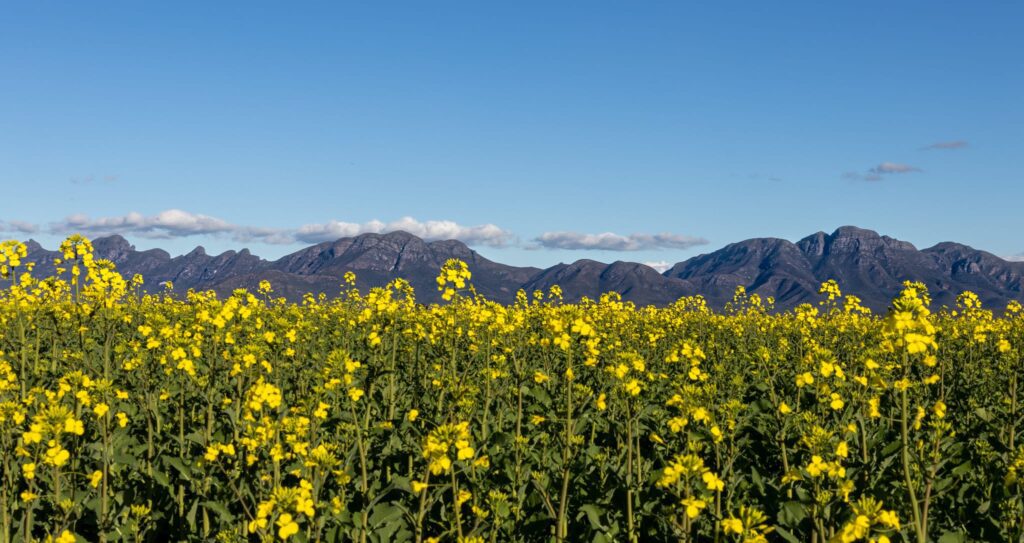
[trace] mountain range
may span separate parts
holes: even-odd
[[[847,225],[830,234],[818,232],[796,242],[773,238],[756,238],[728,245],[721,249],[679,262],[662,273],[644,264],[619,261],[608,264],[586,259],[545,269],[512,266],[490,261],[457,240],[427,242],[406,232],[366,234],[311,246],[269,262],[244,249],[210,256],[201,246],[176,258],[160,248],[140,251],[118,234],[93,240],[96,257],[112,260],[125,277],[142,274],[147,290],[157,291],[165,281],[173,282],[175,291],[211,289],[224,296],[237,288],[255,289],[261,280],[270,280],[276,294],[297,301],[307,292],[332,296],[340,293],[343,274],[354,271],[360,289],[379,286],[401,276],[416,288],[417,301],[425,303],[440,301],[434,278],[445,261],[454,257],[468,263],[476,290],[489,299],[510,304],[520,288],[528,292],[560,285],[566,300],[595,299],[603,292],[614,291],[635,304],[665,306],[684,296],[702,294],[713,308],[720,308],[731,299],[737,285],[745,286],[748,292],[774,297],[779,311],[819,300],[818,289],[823,281],[836,279],[844,293],[857,295],[865,305],[877,311],[885,310],[905,279],[926,283],[936,305],[952,306],[959,292],[973,290],[987,307],[1001,309],[1010,300],[1024,301],[1024,262],[1012,262],[962,244],[947,242],[920,250],[910,243]],[[30,239],[28,259],[37,263],[36,276],[52,273],[57,251],[48,251]]]

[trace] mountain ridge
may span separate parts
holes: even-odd
[[[404,231],[347,237],[306,247],[275,260],[265,260],[244,249],[211,255],[200,245],[185,255],[174,256],[162,249],[138,250],[120,234],[93,239],[96,258],[110,259],[125,276],[142,274],[150,291],[169,281],[177,290],[213,290],[223,296],[238,288],[254,288],[263,280],[269,280],[278,294],[296,302],[306,293],[338,295],[345,271],[355,272],[359,289],[381,286],[398,277],[406,279],[416,289],[417,301],[428,303],[441,300],[434,280],[441,265],[451,257],[465,261],[473,273],[473,285],[479,293],[496,302],[510,304],[520,288],[528,293],[559,285],[567,302],[612,291],[639,305],[665,306],[684,296],[703,295],[713,308],[720,308],[731,299],[736,286],[744,286],[748,292],[774,298],[779,311],[819,300],[817,290],[823,281],[836,279],[844,293],[856,295],[873,310],[884,310],[905,279],[926,283],[936,304],[951,306],[962,290],[973,290],[987,307],[1002,307],[1011,300],[1024,301],[1024,262],[1012,262],[959,243],[944,242],[919,250],[911,243],[852,226],[842,226],[830,234],[819,231],[795,242],[778,238],[752,238],[676,263],[661,273],[642,263],[618,261],[609,264],[587,259],[558,264],[545,269],[507,265],[487,259],[458,240],[426,241]],[[49,251],[33,240],[27,241],[28,260],[37,262],[37,276],[52,273],[56,251]]]

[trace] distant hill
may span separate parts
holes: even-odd
[[[96,257],[110,259],[126,277],[141,273],[149,290],[159,290],[161,282],[172,281],[176,291],[211,289],[223,295],[239,287],[254,289],[262,279],[270,280],[276,293],[294,301],[307,292],[337,295],[346,271],[355,271],[360,289],[383,285],[400,276],[415,286],[418,301],[426,303],[440,301],[434,278],[446,259],[457,258],[468,263],[476,289],[490,300],[511,304],[519,288],[529,292],[559,284],[567,301],[613,291],[640,305],[667,305],[683,296],[701,294],[717,309],[731,299],[736,286],[742,285],[750,292],[775,298],[778,310],[817,300],[820,283],[835,278],[845,293],[856,294],[873,310],[884,310],[905,279],[926,283],[937,305],[952,305],[957,295],[966,289],[977,293],[987,307],[1002,308],[1010,300],[1024,301],[1024,263],[1007,261],[989,253],[949,241],[920,251],[911,244],[849,225],[829,234],[819,232],[796,242],[773,238],[758,238],[731,244],[719,250],[677,263],[662,274],[643,264],[622,261],[606,264],[587,259],[543,269],[511,266],[488,260],[462,243],[454,240],[427,242],[406,232],[360,235],[308,247],[274,261],[263,260],[244,249],[211,256],[201,246],[177,258],[160,249],[138,251],[120,235],[93,239]],[[53,273],[52,259],[59,255],[30,240],[28,260],[37,262],[39,274]]]

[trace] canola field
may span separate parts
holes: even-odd
[[[832,281],[822,285],[820,302],[777,315],[768,301],[741,289],[723,312],[712,312],[698,296],[661,309],[635,307],[615,295],[563,304],[559,290],[520,296],[513,306],[500,306],[474,295],[467,265],[451,260],[439,271],[438,286],[447,303],[423,307],[404,281],[359,293],[350,273],[339,286],[340,297],[285,303],[268,284],[219,299],[211,293],[142,293],[143,278],[122,278],[111,263],[93,258],[89,240],[75,235],[64,241],[57,277],[33,277],[20,242],[3,242],[0,250],[0,543],[38,541],[524,542],[528,541],[891,542],[1024,541],[1024,453],[1021,393],[1024,312],[1019,304],[987,309],[965,292],[954,308],[931,308],[925,286],[908,282],[886,314],[873,315]]]

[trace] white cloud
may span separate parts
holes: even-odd
[[[239,227],[217,218],[175,209],[169,209],[152,216],[145,216],[134,211],[122,216],[92,218],[83,214],[70,215],[63,220],[49,224],[49,232],[57,234],[71,232],[87,234],[128,234],[146,238],[162,239],[209,234],[227,234],[236,231]]]
[[[664,272],[673,266],[673,264],[664,260],[659,261],[646,261],[642,263],[654,269],[660,273],[664,273]]]
[[[1022,254],[1018,254],[1009,256],[1004,256],[1003,259],[1008,261],[1015,262],[1024,262],[1024,253],[1020,253]]]
[[[503,247],[513,242],[515,238],[510,232],[504,230],[493,224],[470,226],[461,225],[453,221],[435,220],[422,222],[410,217],[404,217],[398,220],[387,223],[375,220],[363,223],[355,223],[333,220],[326,223],[304,225],[295,232],[295,239],[308,243],[316,243],[368,233],[385,233],[397,231],[404,231],[428,241],[456,239],[471,245],[485,245],[495,247]]]
[[[258,227],[234,224],[219,218],[175,209],[170,209],[148,217],[134,211],[120,216],[92,218],[83,214],[72,215],[48,225],[47,232],[57,235],[80,233],[92,236],[116,234],[154,239],[168,239],[204,235],[225,236],[237,241],[284,245],[300,243],[316,243],[368,233],[387,233],[402,230],[428,241],[455,239],[471,245],[484,245],[494,247],[503,247],[515,242],[515,236],[493,224],[467,226],[451,221],[441,220],[419,221],[411,217],[406,217],[387,223],[375,220],[359,224],[334,220],[319,224],[307,224],[296,229]],[[34,233],[38,228],[22,221],[0,222],[0,230]]]
[[[561,231],[563,232],[545,232],[534,240],[540,247],[551,249],[586,250],[631,251],[662,249],[685,249],[708,243],[705,239],[697,237],[671,233],[621,235],[609,232],[597,234],[589,234]]]

